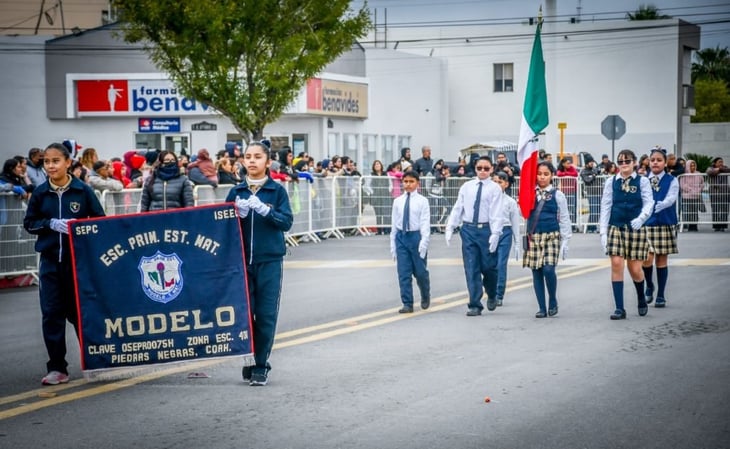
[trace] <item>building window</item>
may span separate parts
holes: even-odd
[[[328,157],[332,157],[336,155],[340,155],[340,137],[339,133],[328,133]]]
[[[411,144],[411,136],[407,135],[398,135],[398,147],[396,156],[394,160],[401,160],[401,153],[402,149],[407,147],[410,148]],[[412,157],[415,154],[411,148],[411,155],[412,161],[416,159]]]
[[[357,134],[345,133],[343,136],[343,152],[342,156],[346,156],[353,160],[357,165],[359,154],[359,139]]]
[[[513,63],[505,63],[503,64],[494,64],[494,92],[513,92]]]
[[[373,162],[377,159],[377,147],[376,142],[377,136],[372,134],[364,134],[362,140],[363,150],[363,154],[362,169],[359,171],[364,175],[370,174],[371,167]]]
[[[381,137],[382,141],[382,157],[387,160],[383,163],[387,167],[389,163],[400,159],[399,151],[395,145],[395,135],[384,135]],[[387,159],[391,159],[388,161]]]

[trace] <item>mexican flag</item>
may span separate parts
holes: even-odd
[[[545,67],[540,36],[542,22],[538,21],[532,50],[520,131],[517,156],[520,167],[519,205],[524,218],[528,218],[535,202],[535,193],[538,146],[538,136],[541,131],[546,128],[549,122],[545,75]]]

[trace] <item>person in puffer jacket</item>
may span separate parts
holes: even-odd
[[[159,153],[157,165],[153,173],[146,181],[142,192],[140,208],[140,212],[174,209],[194,206],[193,186],[187,176],[181,174],[178,165],[178,159],[174,152],[166,150]]]

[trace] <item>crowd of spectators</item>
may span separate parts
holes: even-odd
[[[385,227],[393,199],[401,195],[401,178],[410,170],[416,171],[421,178],[432,207],[432,222],[439,224],[449,212],[449,177],[475,177],[473,165],[478,158],[477,154],[462,158],[456,163],[448,163],[442,159],[433,160],[431,147],[427,145],[421,148],[421,158],[414,159],[410,148],[401,148],[400,159],[387,163],[376,159],[365,173],[365,181],[361,182],[364,204],[371,204],[375,211],[379,234],[387,232]],[[75,157],[71,169],[74,175],[100,192],[144,187],[149,179],[157,179],[166,152],[155,150],[131,150],[118,157],[102,160],[94,148],[81,149],[74,143],[64,142]],[[712,164],[703,174],[698,171],[697,162],[669,154],[667,158],[667,172],[676,177],[680,175],[680,205],[683,221],[695,224],[685,225],[688,231],[697,231],[698,214],[706,212],[706,206],[702,198],[702,191],[709,191],[709,201],[712,211],[713,229],[723,232],[727,227],[728,206],[730,199],[727,175],[730,171],[721,158],[714,158]],[[241,147],[237,143],[230,142],[213,156],[207,149],[200,149],[194,154],[173,154],[176,160],[175,172],[191,185],[208,185],[214,187],[239,184],[245,176]],[[557,163],[558,187],[566,196],[571,207],[571,222],[576,223],[578,210],[578,190],[588,201],[590,223],[596,223],[601,184],[597,177],[616,174],[616,164],[604,153],[598,163],[589,154],[585,154],[583,167],[576,168],[572,159],[567,156]],[[294,153],[291,147],[285,146],[273,152],[269,175],[274,179],[285,183],[313,182],[316,178],[364,176],[350,157],[337,155],[317,161],[306,152]],[[46,179],[43,167],[43,151],[39,148],[30,148],[27,157],[17,156],[6,161],[0,174],[0,191],[13,192],[25,198],[32,194],[33,189]],[[498,152],[494,162],[494,173],[503,172],[508,176],[510,188],[507,193],[514,197],[517,193],[512,190],[521,169],[502,152]],[[647,155],[642,155],[637,166],[638,175],[646,175],[650,172]],[[541,149],[538,160],[552,162],[552,155]],[[590,225],[587,232],[595,232],[595,227]],[[262,140],[263,144],[271,147],[269,140]],[[176,203],[187,204],[186,200],[181,199]]]

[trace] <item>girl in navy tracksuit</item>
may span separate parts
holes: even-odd
[[[104,216],[104,210],[92,189],[86,184],[69,174],[71,159],[69,151],[62,144],[53,143],[44,152],[44,166],[49,178],[35,189],[30,199],[24,221],[24,227],[30,233],[38,236],[34,248],[40,253],[39,276],[40,280],[39,287],[43,336],[49,357],[47,364],[48,373],[42,380],[43,385],[53,385],[68,382],[65,330],[67,320],[73,324],[78,336],[78,315],[75,297],[74,279],[71,261],[68,222],[75,219]]]
[[[269,177],[266,170],[270,162],[270,150],[261,143],[251,143],[244,152],[244,162],[247,172],[244,181],[232,188],[227,197],[225,202],[235,202],[243,235],[251,315],[252,319],[255,367],[244,366],[242,372],[244,380],[255,386],[267,385],[268,371],[272,368],[268,361],[273,345],[280,301],[283,272],[283,257],[286,252],[284,233],[292,227],[293,215],[286,189]]]

